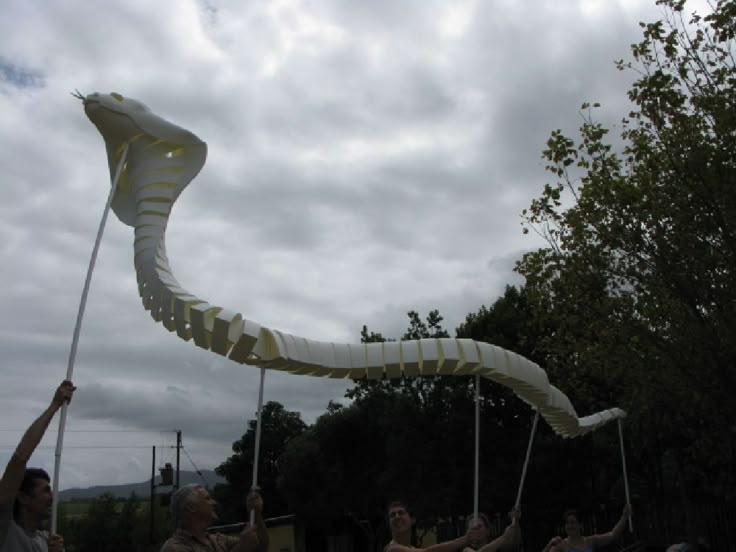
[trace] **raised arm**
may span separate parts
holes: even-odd
[[[609,532],[602,534],[598,534],[590,536],[586,540],[596,548],[607,544],[619,538],[624,531],[631,512],[630,504],[624,506],[621,517],[613,528]]]
[[[258,489],[256,488],[250,491],[247,497],[246,503],[248,512],[255,511],[255,522],[254,526],[248,526],[240,533],[238,542],[234,548],[230,549],[233,552],[267,552],[269,544],[269,535],[262,516],[263,508],[263,501]]]
[[[263,500],[258,489],[252,489],[247,498],[247,510],[249,511],[253,510],[255,513],[255,525],[259,543],[259,550],[265,552],[268,550],[269,540],[269,534],[262,515],[263,511]]]
[[[256,528],[248,526],[239,535],[237,543],[234,547],[229,549],[232,552],[261,552],[261,547]]]
[[[417,549],[398,544],[390,544],[385,548],[384,552],[455,552],[467,546],[472,542],[479,539],[482,535],[483,528],[479,527],[470,527],[464,536],[452,540],[437,544],[421,549]]]
[[[478,552],[494,552],[501,549],[510,548],[518,544],[521,536],[519,520],[521,516],[520,510],[513,509],[509,514],[509,517],[511,521],[510,525],[506,528],[503,534],[480,548]]]
[[[57,389],[50,404],[46,409],[30,426],[23,435],[0,480],[0,509],[6,509],[12,506],[24,475],[26,464],[43,437],[54,415],[64,403],[71,400],[75,388],[70,381],[64,381]]]
[[[563,542],[563,538],[559,536],[554,536],[556,537],[552,537],[543,550],[543,552],[562,552],[561,543]]]

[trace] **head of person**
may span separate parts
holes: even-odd
[[[582,525],[580,515],[578,511],[574,509],[569,509],[564,512],[563,517],[564,529],[567,536],[575,538],[582,535]]]
[[[466,529],[470,529],[475,527],[479,527],[482,529],[481,538],[476,540],[471,543],[472,547],[477,549],[491,541],[491,525],[488,517],[484,513],[478,512],[476,517],[474,514],[468,515]]]
[[[216,508],[217,503],[210,495],[207,489],[203,486],[199,484],[189,484],[183,486],[173,493],[171,500],[171,511],[177,527],[190,527],[194,525],[206,526],[218,519]]]
[[[53,494],[50,483],[50,478],[48,474],[45,470],[38,468],[27,468],[15,499],[13,512],[16,522],[22,521],[23,517],[30,516],[36,519],[44,519],[49,517],[53,500]]]
[[[413,512],[405,500],[393,500],[387,505],[387,511],[388,522],[392,535],[396,536],[406,534],[411,534],[413,528],[416,520]]]

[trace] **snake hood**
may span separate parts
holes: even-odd
[[[178,162],[176,170],[185,173],[178,178],[170,196],[172,204],[189,183],[199,172],[206,162],[207,144],[193,133],[170,122],[156,115],[143,103],[134,99],[125,97],[118,93],[102,94],[95,92],[83,98],[85,113],[102,135],[106,145],[110,174],[112,178],[125,145],[129,146],[128,159],[113,199],[112,208],[120,220],[130,226],[135,226],[137,214],[137,203],[135,193],[131,188],[128,168],[134,165],[133,161],[142,155],[144,149],[158,148],[164,163],[157,169],[165,173],[165,159],[181,158],[186,151],[187,162],[183,165]]]

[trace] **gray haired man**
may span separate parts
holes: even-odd
[[[247,527],[237,536],[214,533],[208,533],[207,528],[218,518],[215,507],[217,503],[210,495],[206,488],[196,483],[180,487],[172,496],[171,507],[176,525],[174,535],[164,543],[161,552],[266,552],[269,544],[269,536],[262,517],[263,503],[260,493],[254,489],[247,497],[247,508],[255,512],[255,527]]]

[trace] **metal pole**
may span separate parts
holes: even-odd
[[[478,520],[479,502],[479,457],[480,435],[480,374],[476,374],[475,383],[475,448],[474,471],[474,502],[473,504],[474,520]]]
[[[260,449],[261,425],[263,398],[265,374],[265,367],[261,368],[260,378],[259,393],[256,426],[255,447],[253,463],[252,480],[252,489],[257,488],[258,466]],[[252,527],[255,523],[255,511],[250,511],[250,523]]]
[[[526,453],[526,456],[522,471],[521,479],[514,508],[516,510],[520,510],[520,503],[524,484],[526,476],[534,438],[539,418],[539,412],[537,409],[534,419],[530,436]]]
[[[620,418],[616,421],[618,422],[619,436],[622,463],[624,484],[625,488],[626,504],[630,506],[630,498],[628,481],[626,465],[625,450],[624,445],[622,423],[622,419]],[[633,532],[633,522],[631,514],[629,514],[629,530]]]
[[[93,271],[107,218],[114,194],[127,157],[129,144],[125,143],[111,186],[107,202],[105,206],[90,260],[80,303],[72,341],[66,376],[67,380],[72,381],[73,371],[80,331]],[[55,535],[57,528],[58,494],[59,486],[59,476],[67,411],[67,404],[64,402],[61,409],[55,454],[55,461],[52,487],[54,491],[52,502],[51,523],[51,533]]]

